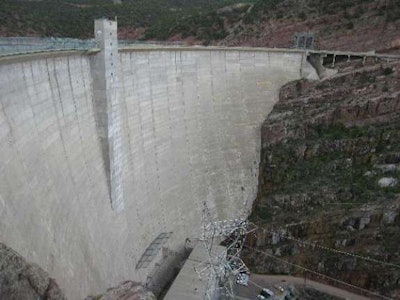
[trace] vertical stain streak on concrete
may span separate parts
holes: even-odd
[[[223,161],[224,163],[224,168],[226,171],[225,173],[227,178],[226,201],[230,202],[233,208],[234,206],[235,198],[230,196],[234,194],[232,192],[232,184],[236,184],[229,177],[236,174],[230,174],[229,169],[229,164],[231,160],[232,162],[232,157],[225,157]],[[231,76],[228,74],[227,61],[227,53],[225,50],[223,53],[224,59],[223,57],[224,71],[224,85],[228,93],[227,99],[222,99],[223,102],[227,101],[229,106],[233,105],[233,100],[230,93],[231,91],[230,83],[228,79]],[[234,128],[235,125],[231,119],[227,115],[228,110],[224,110],[224,118],[228,124],[228,128]],[[232,214],[236,214],[232,210],[229,215],[226,215],[225,211],[221,205],[218,214],[227,218],[232,218]],[[232,145],[232,149],[235,146],[233,142],[235,137],[233,135],[229,137],[229,145]],[[232,151],[237,152],[237,148]],[[235,84],[233,81],[231,84]]]
[[[70,129],[70,127],[67,120],[65,120],[66,117],[64,112],[63,105],[62,97],[61,95],[59,82],[56,70],[56,64],[53,60],[54,68],[54,76],[56,83],[56,89],[58,92],[58,98],[62,112],[64,121],[63,123],[64,125],[64,129],[57,114],[57,118],[58,130],[60,137],[62,145],[64,156],[67,163],[68,173],[69,176],[73,186],[75,187],[74,192],[77,197],[79,196],[76,192],[76,183],[72,175],[72,171],[70,162],[70,158],[69,158],[64,136],[63,131],[66,130]],[[54,108],[56,112],[57,110],[56,106],[55,105]]]
[[[153,72],[152,65],[150,57],[154,54],[150,52],[147,57],[147,61],[148,75],[150,79],[150,99],[151,113],[152,131],[152,135],[154,144],[152,145],[154,153],[155,168],[156,178],[155,186],[156,190],[155,196],[158,203],[157,207],[158,213],[161,217],[158,221],[158,228],[163,228],[163,231],[166,231],[165,210],[162,202],[161,195],[160,180],[159,155],[160,147],[158,146],[161,142],[158,137],[156,133],[156,123],[155,116],[156,118],[156,113],[155,109],[156,105],[154,102],[154,86],[156,83],[160,85],[161,81],[158,77],[154,78],[152,77],[163,73],[158,67],[156,72]],[[160,103],[157,103],[160,108]],[[158,60],[155,64],[157,65]]]
[[[142,134],[143,130],[142,120],[140,106],[140,97],[139,96],[135,97],[132,97],[132,103],[128,103],[131,105],[127,105],[129,110],[128,113],[134,117],[136,116],[135,111],[136,110],[139,128],[128,128],[133,134],[137,130],[139,130],[140,134],[138,134],[138,140],[131,141],[136,144],[136,149],[142,153],[144,152],[144,147],[143,138]],[[132,53],[130,53],[129,58],[130,63],[130,67],[133,77],[132,82],[133,80],[133,89],[136,89],[138,75],[137,74],[137,68],[135,62],[132,58]],[[139,211],[139,206],[135,205],[136,216],[142,229],[145,227],[144,219],[143,215]],[[134,169],[133,170],[134,174],[138,174],[141,170],[139,166],[135,164],[135,156],[133,150],[134,148],[131,149],[133,158],[132,164]],[[136,189],[139,189],[140,183],[141,178],[135,176],[136,180]],[[138,199],[134,202],[136,203],[138,202],[143,199]],[[136,192],[139,194],[139,191]]]
[[[131,54],[124,56],[119,56],[120,63],[119,65],[122,76],[126,76],[130,80],[125,80],[121,83],[120,96],[120,100],[122,121],[122,130],[126,143],[126,151],[123,151],[124,161],[124,167],[123,171],[124,185],[126,193],[133,193],[137,195],[140,194],[136,187],[138,180],[136,180],[135,175],[138,167],[134,163],[134,147],[138,142],[135,135],[135,128],[132,127],[130,118],[134,118],[134,113],[130,108],[135,107],[134,102],[132,88],[134,88],[134,79],[135,69],[132,65]],[[138,202],[136,198],[135,201],[127,202],[125,209],[132,210],[129,220],[129,227],[141,232],[143,231],[143,222],[141,222],[141,216],[138,211]],[[135,249],[127,248],[127,255],[133,266],[137,265],[140,257]],[[144,282],[144,279],[140,272],[137,272],[141,282]],[[141,243],[140,238],[136,238],[138,244]]]
[[[172,52],[166,52],[167,60],[165,60],[164,60],[162,72],[165,74],[165,81],[166,85],[165,89],[166,93],[167,111],[166,111],[168,122],[167,127],[167,131],[168,141],[167,139],[168,146],[168,150],[170,150],[172,146],[171,144],[173,140],[172,139],[172,128],[171,109],[171,105],[170,92],[169,83],[170,85],[169,78],[168,70],[167,66],[169,66],[171,59]],[[162,193],[164,191],[160,191],[161,195],[161,198],[166,207],[170,207],[171,204],[167,202],[168,198]],[[180,205],[177,206],[178,216],[180,213]],[[164,209],[164,217],[165,219],[165,214],[168,210]],[[171,223],[171,218],[169,218],[169,223]],[[172,166],[171,162],[169,162],[171,167]],[[166,61],[169,63],[167,65]],[[164,222],[167,224],[167,221]],[[168,231],[167,229],[164,231]],[[166,180],[166,178],[163,179]],[[165,177],[165,172],[164,175]]]
[[[214,178],[218,178],[221,180],[218,185],[213,185],[216,190],[215,195],[211,195],[214,201],[213,206],[211,208],[214,213],[214,216],[223,216],[223,209],[219,203],[227,200],[227,190],[225,190],[221,193],[221,187],[223,186],[228,188],[227,174],[226,173],[227,168],[223,150],[224,142],[217,141],[217,139],[221,139],[223,141],[227,138],[224,129],[230,126],[227,124],[221,124],[227,120],[224,117],[225,111],[221,107],[222,103],[228,99],[220,99],[222,91],[228,92],[226,85],[226,70],[225,55],[220,51],[215,52],[210,52],[210,64],[212,88],[212,110],[214,114],[213,120],[216,128],[215,141],[217,148],[217,163],[220,168],[214,168]],[[221,53],[223,57],[221,60]],[[225,94],[224,98],[228,96]]]
[[[53,237],[54,243],[60,245],[60,241],[70,239],[73,235],[68,225],[62,221],[65,220],[69,220],[69,214],[73,211],[80,210],[79,204],[83,205],[84,204],[81,200],[77,187],[77,183],[73,176],[74,172],[72,170],[71,163],[66,144],[65,132],[72,129],[74,127],[65,118],[64,107],[61,90],[59,83],[57,68],[56,69],[57,61],[54,59],[52,60],[54,73],[53,77],[57,86],[52,88],[49,68],[47,59],[46,62],[46,69],[50,86],[52,99],[50,101],[56,115],[57,130],[61,143],[62,149],[62,153],[64,156],[67,169],[66,176],[70,181],[73,188],[71,192],[74,195],[75,199],[67,199],[71,204],[71,210],[64,213],[62,217],[59,217],[58,226],[52,225],[58,229],[53,231]],[[58,248],[60,247],[56,247],[56,253],[60,260],[65,260],[69,255]],[[62,111],[63,122],[60,121],[60,115],[57,108],[56,99],[57,97]],[[64,268],[66,273],[72,273],[75,267],[69,264],[69,266]],[[59,211],[52,211],[52,214],[59,215]],[[63,203],[63,199],[59,199],[57,203]],[[54,88],[58,92],[54,94]],[[59,190],[55,195],[59,196]],[[83,282],[81,286],[86,286]]]
[[[196,182],[194,177],[193,162],[192,157],[193,155],[192,150],[194,146],[191,140],[191,130],[189,129],[191,118],[190,110],[190,106],[194,105],[191,100],[191,94],[193,90],[188,91],[188,87],[186,87],[190,85],[192,78],[189,78],[190,68],[187,64],[191,63],[191,59],[187,57],[190,56],[190,53],[182,52],[180,58],[180,67],[181,65],[180,73],[181,77],[182,97],[183,114],[184,128],[185,152],[188,169],[189,183],[191,191],[195,192],[196,188]],[[188,220],[195,220],[197,216],[193,213],[202,206],[197,200],[194,207],[187,208],[186,214]]]
[[[79,64],[82,83],[82,87],[84,92],[84,102],[86,106],[85,117],[83,127],[87,132],[89,125],[90,127],[90,122],[94,116],[93,115],[93,105],[91,99],[93,98],[91,92],[89,96],[87,92],[91,90],[88,88],[92,86],[90,81],[89,84],[86,82],[88,79],[84,72],[84,68],[88,62],[80,55],[80,64]],[[92,193],[96,191],[95,185],[95,181],[92,174],[90,170],[90,158],[88,154],[90,152],[88,148],[87,143],[85,143],[86,133],[84,133],[85,137],[83,137],[81,131],[81,143],[83,151],[83,155],[85,156],[86,176],[89,178],[92,189],[89,191]]]
[[[60,87],[57,76],[55,75],[57,74],[56,65],[53,59],[53,68],[54,76],[56,83],[56,89],[58,93],[58,99],[60,104],[61,110],[63,117],[65,116],[64,111],[63,102],[62,104],[61,97],[61,92]]]
[[[143,156],[144,164],[142,169],[145,186],[145,197],[148,199],[157,200],[154,199],[152,178],[150,174],[153,162],[151,149],[150,148],[152,141],[149,137],[153,130],[153,125],[149,120],[149,102],[151,102],[151,83],[149,75],[150,74],[149,65],[149,57],[150,53],[142,52],[138,59],[141,64],[136,65],[139,71],[137,79],[142,85],[137,87],[141,92],[139,102],[139,106],[141,122],[141,135],[143,143]],[[156,210],[154,201],[147,204],[147,216],[153,220],[158,220],[155,217],[155,210]],[[147,226],[146,230],[148,234],[149,244],[150,242],[152,233],[156,232],[156,222],[152,221]]]
[[[7,131],[6,138],[7,148],[12,148],[13,151],[16,151],[18,157],[21,162],[21,156],[18,150],[18,148],[14,147],[16,140],[14,136],[12,123],[11,122],[9,117],[6,111],[6,108],[3,102],[4,101],[0,101],[1,112],[3,116],[4,120],[5,121],[1,126],[4,126],[4,123],[7,125]],[[4,176],[3,178],[4,182],[8,189],[12,190],[12,185],[10,184],[8,176]],[[9,162],[9,161],[2,157],[3,162],[6,165],[2,165],[0,170],[4,173],[7,169],[7,166]],[[8,210],[12,210],[11,211],[15,210],[14,203],[9,203],[8,201]],[[2,213],[7,209],[5,205],[4,206],[0,212],[0,216],[2,216]],[[6,228],[10,225],[6,223],[4,224],[0,223],[0,224],[5,225],[4,228]],[[30,195],[34,195],[33,193]],[[1,223],[2,219],[0,219]],[[4,240],[3,238],[0,240]],[[23,162],[22,165],[24,165]]]
[[[187,59],[187,55],[190,55],[190,53],[184,52],[180,52],[180,56],[179,63],[180,68],[179,72],[181,89],[183,116],[182,114],[184,128],[183,132],[185,145],[185,160],[188,167],[186,171],[188,173],[190,190],[194,193],[196,184],[194,179],[193,170],[193,166],[191,154],[191,146],[189,128],[188,124],[191,117],[188,110],[189,110],[188,105],[191,105],[190,100],[190,94],[186,91],[186,87],[189,81],[187,77],[187,68],[186,64],[188,63]],[[195,209],[201,207],[201,203],[196,200],[194,210],[192,207],[187,207],[185,212],[185,222],[190,222],[194,220],[198,222],[200,219],[192,211],[196,212]],[[183,197],[188,197],[190,196],[185,194]]]
[[[204,132],[204,120],[205,116],[201,110],[199,80],[200,67],[199,62],[203,58],[203,54],[198,56],[190,59],[194,61],[193,67],[194,77],[193,103],[191,105],[193,114],[193,107],[195,110],[194,114],[199,116],[199,118],[191,118],[191,120],[197,130],[197,136],[198,140],[192,139],[193,148],[189,150],[191,150],[191,155],[193,158],[195,151],[199,157],[198,159],[203,162],[200,167],[196,168],[192,162],[192,169],[194,176],[193,186],[195,186],[198,190],[204,186],[208,186],[208,179],[207,174],[204,170],[204,166],[208,164],[204,159],[204,150],[206,138]],[[197,215],[196,217],[200,219],[202,215],[203,205],[200,201],[196,201]],[[204,201],[208,200],[205,197],[203,200]]]
[[[43,176],[45,176],[47,183],[51,181],[49,177],[50,172],[47,165],[46,160],[45,150],[43,148],[43,144],[39,142],[41,137],[43,137],[39,128],[39,120],[43,122],[42,118],[35,112],[35,108],[33,102],[34,101],[41,100],[36,104],[40,105],[48,101],[45,97],[44,99],[39,96],[39,92],[36,86],[33,65],[31,62],[29,65],[30,72],[32,76],[32,80],[34,93],[30,98],[29,96],[28,105],[32,112],[37,138],[36,146],[38,150],[38,160],[40,161],[39,166],[44,169]],[[25,80],[27,79],[26,75],[24,72]],[[41,71],[39,66],[36,67]],[[44,188],[48,188],[47,186]],[[41,113],[42,111],[38,112]]]
[[[174,104],[178,103],[179,97],[177,88],[180,83],[178,76],[178,62],[177,55],[178,51],[170,51],[173,55],[174,65],[172,79],[171,81],[174,88],[174,97],[170,98],[170,101],[174,101]],[[185,221],[185,215],[181,206],[179,202],[179,205],[177,205],[179,214],[180,223],[187,233],[188,231],[188,225]],[[175,127],[177,122],[176,113],[176,106],[175,109],[175,119],[170,119],[175,121],[171,125],[171,129],[172,143],[177,144],[177,139]],[[178,175],[177,177],[176,171],[178,167],[176,161],[176,153],[173,157],[174,168],[173,169],[174,183],[178,180]],[[177,196],[177,198],[180,203],[181,198]],[[177,187],[174,185],[173,188],[177,191]],[[172,115],[173,110],[171,110]],[[178,149],[181,150],[183,149]]]
[[[79,117],[77,105],[77,99],[81,99],[82,97],[77,95],[77,92],[72,80],[72,76],[71,74],[73,69],[71,68],[70,63],[72,57],[68,57],[67,59],[68,71],[68,78],[71,89],[73,106],[74,106],[74,111],[75,115],[74,116],[78,130],[79,140],[80,145],[79,149],[81,150],[79,156],[83,158],[83,171],[84,171],[86,175],[85,177],[89,179],[91,187],[92,186],[94,186],[90,172],[88,172],[88,159],[86,155],[85,146],[84,140],[82,136],[82,127],[83,125],[79,119]],[[78,57],[73,57],[73,60],[76,61]],[[81,67],[81,63],[80,62],[79,67]],[[85,91],[85,95],[86,97],[86,93]]]

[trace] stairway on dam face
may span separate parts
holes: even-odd
[[[257,183],[260,145],[260,126],[278,99],[279,88],[287,82],[316,73],[308,64],[304,52],[292,50],[197,48],[125,48],[116,53],[117,41],[103,38],[111,49],[88,53],[76,51],[48,53],[8,57],[0,60],[0,154],[2,158],[0,177],[0,239],[32,261],[36,262],[56,278],[69,299],[80,299],[126,279],[144,282],[157,261],[162,260],[162,250],[147,268],[135,269],[140,257],[151,242],[162,232],[173,232],[164,247],[176,251],[182,251],[186,237],[195,238],[200,234],[201,206],[204,199],[219,219],[234,218],[243,208],[243,203],[255,197]],[[112,186],[117,174],[120,181],[114,188],[123,190],[122,206],[113,207]],[[116,121],[120,129],[118,138],[114,133]],[[110,156],[111,145],[118,150]],[[109,60],[104,57],[105,52],[114,58]],[[111,67],[115,71],[107,77]]]

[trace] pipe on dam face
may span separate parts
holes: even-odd
[[[123,189],[123,209],[113,210],[111,205],[110,186],[112,179],[110,175],[110,156],[104,155],[104,142],[109,143],[109,134],[100,134],[110,124],[100,117],[109,116],[109,83],[94,76],[102,54],[88,55],[73,51],[67,55],[46,54],[29,56],[22,60],[14,59],[0,60],[0,198],[0,239],[30,260],[37,263],[55,278],[70,299],[78,299],[98,292],[127,279],[145,282],[149,272],[162,257],[161,252],[147,269],[134,269],[148,245],[162,232],[173,232],[164,246],[175,251],[182,249],[187,237],[194,238],[200,235],[201,207],[205,200],[218,219],[233,218],[241,212],[247,199],[249,207],[256,194],[260,148],[260,126],[278,99],[279,87],[288,82],[316,72],[306,64],[305,53],[297,51],[265,51],[246,49],[186,49],[160,47],[156,49],[127,49],[112,55],[117,56],[115,95],[119,104],[110,108],[118,115],[120,130],[119,160],[121,185]],[[98,86],[104,86],[101,92],[105,99],[100,99]],[[105,107],[99,106],[99,100],[105,102]]]

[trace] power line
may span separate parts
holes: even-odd
[[[318,272],[313,270],[294,263],[285,260],[263,251],[250,247],[245,245],[244,247],[251,250],[265,255],[266,256],[278,261],[295,267],[307,272],[312,273],[316,275],[347,286],[358,290],[368,294],[376,296],[383,299],[389,300],[393,300],[394,299],[388,297],[368,290],[354,285],[338,279],[329,276]]]
[[[287,236],[283,238],[285,238],[296,242],[300,244],[304,244],[309,246],[311,247],[315,247],[320,249],[323,250],[340,254],[357,258],[371,262],[377,263],[382,265],[387,266],[398,268],[400,269],[400,265],[375,259],[367,256],[363,256],[358,254],[344,251],[324,246],[314,243],[302,240],[299,240],[292,237]]]
[[[349,252],[344,251],[324,246],[318,244],[314,242],[304,241],[306,240],[297,239],[288,235],[289,234],[283,234],[278,231],[279,232],[275,232],[270,230],[269,231],[274,234],[278,233],[280,237],[282,237],[286,239],[294,241],[301,245],[306,245],[312,248],[318,248],[322,250],[331,252],[339,254],[353,257],[361,259],[367,261],[372,262],[386,266],[393,267],[400,269],[400,265],[375,259],[367,256],[363,256],[355,253]],[[280,228],[281,230],[285,230],[286,229]]]
[[[323,204],[324,207],[334,205],[339,206],[343,206],[348,205],[348,206],[352,205],[356,205],[361,206],[358,208],[362,211],[367,211],[377,203],[376,201],[366,201],[364,202],[331,202]],[[334,219],[338,217],[335,215],[324,215],[317,218],[315,219],[318,220]],[[313,222],[315,221],[311,221],[307,220],[309,221],[303,221],[295,223],[290,223],[286,225],[285,226],[285,227],[290,226],[292,226],[304,224],[308,224]]]
[[[325,220],[323,221],[335,219],[337,218],[337,215],[325,215],[323,216],[318,218],[314,220],[303,221],[299,222],[286,224],[285,227],[289,227],[301,225],[308,224],[312,223],[316,221]],[[341,202],[335,203],[337,202],[334,202],[330,203],[323,204],[326,206],[333,205],[338,205],[336,206],[343,205],[358,205],[361,203],[357,202]],[[359,209],[363,210],[361,211],[369,209],[368,208],[368,206],[373,204],[373,202],[368,202],[363,204],[365,205]]]

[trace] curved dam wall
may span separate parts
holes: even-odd
[[[123,193],[123,207],[117,211],[112,209],[106,160],[99,129],[96,82],[96,70],[100,53],[90,55],[82,52],[60,52],[14,57],[0,60],[0,240],[45,269],[55,278],[70,299],[81,299],[127,279],[145,282],[155,263],[162,260],[162,250],[147,268],[135,269],[140,257],[152,241],[162,232],[173,232],[164,247],[176,253],[183,249],[186,238],[195,239],[200,236],[202,209],[205,200],[217,219],[233,218],[240,215],[248,198],[248,207],[256,195],[260,145],[260,126],[278,99],[279,88],[287,82],[311,74],[304,52],[276,50],[197,48],[133,48],[120,50],[116,63],[115,96],[119,101],[120,161]]]
[[[191,222],[198,219],[204,200],[219,219],[236,218],[242,212],[246,201],[255,197],[257,188],[260,141],[260,126],[278,99],[279,88],[286,82],[300,78],[302,54],[278,52],[238,50],[200,49],[177,49],[153,50],[140,49],[126,50],[120,54],[121,76],[121,94],[125,140],[130,141],[124,150],[130,173],[125,179],[132,178],[132,183],[125,182],[124,187],[137,187],[136,191],[125,190],[127,194],[138,194],[135,205],[149,210],[146,216],[153,216],[160,226],[168,229],[168,224],[177,224],[184,229],[188,237],[197,237],[198,229],[191,231]],[[173,207],[179,211],[171,215],[168,209]]]

